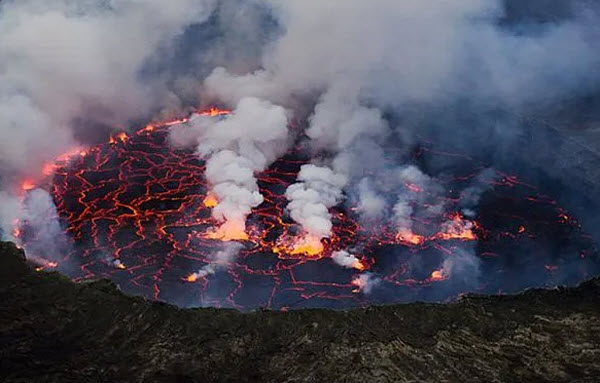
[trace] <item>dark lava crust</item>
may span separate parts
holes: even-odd
[[[559,288],[552,290],[531,290],[515,296],[468,296],[453,304],[408,304],[347,311],[311,310],[284,312],[259,311],[247,313],[217,309],[183,309],[124,295],[109,281],[76,284],[55,273],[36,272],[26,264],[23,253],[10,243],[0,243],[0,382],[251,382],[361,382],[600,382],[600,278],[588,281],[575,288]]]

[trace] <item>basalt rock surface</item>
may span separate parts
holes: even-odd
[[[577,287],[527,291],[516,296],[469,296],[450,304],[410,304],[345,311],[305,310],[286,312],[259,311],[244,313],[223,309],[184,309],[123,295],[114,284],[106,280],[76,284],[54,272],[38,272],[26,263],[23,253],[10,243],[0,244],[0,382],[17,382],[292,382],[596,382],[600,381],[600,279],[591,280]]]

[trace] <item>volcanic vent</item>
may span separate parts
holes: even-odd
[[[436,176],[443,190],[433,193],[418,182],[405,182],[401,187],[406,195],[409,225],[395,226],[364,221],[358,216],[359,207],[350,199],[330,208],[333,226],[329,238],[312,240],[290,216],[286,192],[297,180],[301,167],[311,160],[301,140],[264,171],[257,173],[258,187],[265,200],[251,211],[242,233],[229,234],[211,212],[219,202],[205,179],[206,162],[192,149],[171,147],[168,136],[172,128],[186,129],[187,119],[149,125],[134,132],[116,134],[106,143],[65,154],[43,170],[53,176],[39,182],[25,181],[22,186],[26,202],[37,187],[47,189],[54,200],[67,240],[58,243],[51,260],[47,248],[36,247],[37,229],[27,221],[19,222],[15,233],[31,258],[38,260],[41,269],[56,268],[78,281],[109,277],[127,293],[184,306],[211,306],[250,309],[260,307],[279,309],[310,307],[345,308],[373,304],[406,302],[418,300],[445,301],[465,292],[510,293],[529,287],[574,283],[598,273],[600,264],[594,242],[567,211],[561,208],[554,199],[518,177],[489,169],[465,154],[442,150],[428,144],[417,146],[412,153],[412,163],[444,162],[452,166]],[[230,112],[214,109],[194,115],[220,120]],[[443,205],[444,209],[432,214],[415,214],[420,209],[430,210]],[[408,166],[403,171],[410,175],[416,167]],[[472,211],[473,199],[478,201],[477,211]]]

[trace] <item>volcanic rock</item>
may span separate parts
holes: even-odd
[[[550,290],[529,290],[514,296],[465,296],[457,302],[448,304],[428,304],[418,303],[341,311],[319,309],[278,312],[262,310],[244,313],[232,310],[207,308],[185,309],[124,295],[113,282],[103,281],[75,283],[55,272],[39,272],[27,265],[23,252],[10,243],[0,243],[0,381],[6,382],[349,382],[597,382],[600,377],[600,279],[596,278],[573,288],[558,288]]]

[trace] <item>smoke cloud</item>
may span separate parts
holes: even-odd
[[[457,0],[438,2],[403,0],[298,0],[276,1],[160,0],[58,1],[23,0],[0,2],[0,165],[0,214],[3,238],[12,238],[15,220],[29,220],[42,242],[58,229],[51,198],[33,190],[27,198],[18,186],[24,178],[40,179],[44,163],[99,134],[107,126],[123,128],[133,121],[215,101],[233,108],[232,114],[223,117],[193,116],[187,124],[174,127],[170,138],[174,145],[196,147],[199,156],[206,160],[206,177],[217,203],[211,214],[221,225],[214,236],[225,240],[244,239],[248,214],[263,202],[255,176],[288,150],[293,143],[301,141],[312,157],[286,191],[289,216],[302,227],[302,233],[319,239],[331,236],[332,224],[331,208],[346,201],[355,202],[362,219],[371,227],[390,222],[400,232],[413,233],[415,221],[433,221],[442,231],[470,231],[469,220],[446,219],[445,189],[440,179],[444,168],[414,162],[409,151],[424,135],[460,145],[472,152],[483,152],[493,146],[486,158],[509,157],[513,137],[530,133],[510,124],[480,123],[484,117],[500,111],[516,117],[598,90],[600,84],[598,6],[582,1],[572,1],[564,17],[547,23],[513,20],[514,8],[499,0]],[[492,172],[485,171],[461,193],[461,213],[472,219]],[[450,273],[476,268],[458,256],[443,268]],[[357,280],[362,292],[368,293],[380,281],[366,272]],[[333,260],[344,267],[356,259],[348,252],[337,254]],[[300,122],[300,134],[287,128],[292,119]],[[460,126],[462,113],[468,116],[469,126]],[[222,264],[217,259],[203,273]]]
[[[357,177],[352,168],[357,166],[374,173],[388,170],[389,162],[356,165],[364,155],[360,149],[366,141],[381,145],[393,134],[414,140],[416,126],[390,123],[384,116],[389,110],[400,111],[417,103],[431,107],[461,102],[483,109],[493,104],[519,113],[525,105],[551,103],[597,85],[599,78],[594,68],[599,62],[600,57],[593,45],[598,32],[593,26],[594,12],[580,12],[566,21],[527,33],[515,33],[499,21],[505,16],[503,4],[498,1],[474,0],[438,3],[381,0],[376,2],[350,1],[326,2],[299,0],[280,3],[268,2],[284,31],[262,58],[262,68],[246,74],[233,74],[222,68],[216,68],[204,83],[207,92],[224,101],[234,103],[245,96],[255,96],[288,106],[296,105],[306,98],[317,99],[314,109],[308,112],[307,135],[320,167],[349,178],[339,189],[350,187],[359,191],[362,210],[367,218],[379,217],[386,208],[384,200],[368,181]],[[331,223],[325,211],[340,200],[340,193],[310,193],[307,184],[300,181],[299,186],[292,185],[288,193],[290,215],[308,230],[326,237]],[[405,194],[392,206],[398,226],[409,229],[413,198]],[[311,209],[301,209],[308,201]]]
[[[172,142],[181,145],[189,144],[190,140],[195,141],[199,155],[207,159],[205,176],[212,186],[211,191],[218,201],[212,212],[213,217],[223,223],[217,236],[226,239],[243,239],[245,235],[245,222],[252,209],[263,202],[263,197],[259,192],[254,174],[263,170],[288,149],[287,114],[284,108],[256,98],[251,97],[240,100],[233,113],[222,118],[203,116],[193,117],[188,124],[172,131]]]
[[[38,179],[42,177],[43,164],[79,145],[79,141],[101,136],[106,133],[100,126],[123,128],[128,121],[146,116],[155,109],[170,107],[175,96],[158,72],[151,79],[142,79],[141,73],[148,60],[165,51],[184,30],[193,23],[202,23],[211,13],[215,2],[210,0],[177,0],[167,3],[155,0],[140,1],[128,0],[97,1],[89,0],[80,1],[60,0],[54,1],[27,0],[23,1],[1,1],[0,6],[0,112],[0,166],[1,188],[8,197],[3,200],[3,211],[27,210],[30,220],[36,209],[20,206],[23,200],[18,185],[25,179]],[[14,227],[14,219],[2,220],[4,238],[10,237]]]
[[[331,218],[329,209],[341,201],[343,188],[347,182],[347,178],[342,174],[336,173],[328,167],[319,167],[311,164],[302,166],[298,176],[298,183],[289,186],[286,192],[286,196],[290,201],[288,208],[291,216],[296,222],[300,223],[308,234],[317,238],[328,237],[332,227]]]

